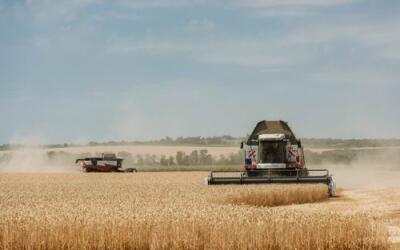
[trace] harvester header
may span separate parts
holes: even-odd
[[[263,121],[258,122],[246,142],[241,143],[244,159],[244,171],[211,171],[206,180],[207,184],[211,185],[218,184],[251,184],[274,183],[323,183],[328,185],[328,192],[330,196],[334,196],[336,187],[335,181],[327,169],[307,169],[302,145],[286,122],[282,121]]]

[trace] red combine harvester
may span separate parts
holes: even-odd
[[[76,160],[76,163],[79,163],[82,168],[85,172],[128,172],[133,173],[131,172],[136,172],[138,171],[134,168],[127,168],[123,169],[122,166],[123,158],[119,158],[113,153],[103,153],[101,157],[91,157],[79,159]]]
[[[244,156],[244,171],[211,171],[206,180],[207,185],[228,184],[256,184],[279,183],[322,183],[328,185],[328,192],[330,196],[335,196],[336,188],[335,181],[327,169],[308,169],[306,166],[303,149],[301,142],[294,134],[286,122],[282,121],[264,121],[258,123],[249,137],[246,142],[242,142],[241,146]]]

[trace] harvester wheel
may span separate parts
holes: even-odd
[[[128,168],[124,171],[127,172],[132,173],[136,173],[137,171],[137,169],[135,168]]]

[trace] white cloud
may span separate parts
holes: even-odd
[[[312,72],[310,75],[310,80],[315,80],[329,84],[333,84],[336,86],[359,86],[360,88],[369,86],[370,87],[378,86],[383,87],[392,86],[397,83],[396,75],[395,77],[390,70],[380,69],[373,69],[364,67],[360,67],[357,65],[352,66],[354,67],[349,68],[344,66],[339,68],[332,68],[321,71]]]
[[[234,0],[236,1],[232,1],[238,6],[245,7],[257,8],[274,7],[283,7],[304,6],[314,7],[323,6],[330,6],[346,4],[347,4],[359,1],[357,0],[254,0],[250,1]]]
[[[111,11],[107,11],[104,13],[94,14],[90,16],[90,20],[91,19],[94,21],[98,21],[100,22],[107,21],[110,19],[125,21],[135,21],[147,19],[142,16],[136,13],[128,12],[120,12],[113,10],[109,10]]]
[[[303,62],[307,59],[303,52],[289,46],[281,46],[279,39],[269,40],[265,38],[258,39],[231,37],[227,37],[215,40],[200,40],[195,39],[191,40],[167,39],[162,40],[155,38],[152,39],[112,41],[107,53],[131,53],[138,54],[142,53],[150,55],[158,55],[156,56],[182,54],[193,59],[195,61],[217,64],[230,64],[248,66],[267,66],[290,65]]]
[[[255,17],[280,18],[286,18],[293,17],[297,18],[302,17],[311,17],[316,15],[319,13],[316,8],[320,8],[323,7],[328,8],[334,6],[350,4],[360,1],[358,0],[257,0],[247,1],[235,0],[232,2],[231,0],[229,3],[236,7],[241,8],[247,9],[250,11],[250,15]]]
[[[400,48],[399,44],[394,44],[386,46],[382,49],[382,55],[388,59],[400,60]]]
[[[288,65],[292,65],[297,63],[304,62],[305,58],[300,51],[296,51],[289,47],[282,47],[277,40],[273,39],[260,38],[258,39],[244,39],[234,38],[236,39],[227,38],[226,40],[217,42],[216,44],[211,44],[206,52],[196,55],[196,58],[201,61],[220,64],[232,64],[248,66],[269,66]]]
[[[162,55],[183,54],[197,61],[219,64],[230,64],[254,66],[269,66],[290,65],[304,63],[311,60],[313,55],[306,53],[307,47],[325,44],[336,44],[341,41],[354,42],[358,47],[371,47],[371,53],[380,55],[385,58],[396,59],[400,58],[400,33],[396,32],[400,24],[400,20],[369,20],[365,18],[359,20],[344,16],[344,18],[331,22],[322,20],[314,22],[317,18],[310,19],[312,23],[300,24],[295,24],[278,31],[273,37],[254,34],[254,36],[241,37],[233,33],[227,34],[218,34],[216,28],[219,23],[207,18],[191,19],[182,31],[183,38],[173,38],[170,34],[161,39],[157,34],[147,38],[133,39],[129,37],[106,38],[107,53],[144,53],[152,55]],[[309,6],[329,6],[353,3],[357,0],[279,0],[256,0],[254,1],[233,1],[236,6],[250,7],[255,15],[274,16],[310,16],[317,10],[309,10]],[[68,27],[68,23],[83,16],[82,10],[89,5],[99,3],[94,0],[77,1],[79,0],[63,1],[30,0],[27,4],[40,28],[43,28],[43,23],[51,24],[61,20]],[[129,1],[119,0],[118,5],[134,8],[176,7],[204,3],[205,0],[165,0],[145,1],[139,0]],[[69,39],[66,31],[52,31],[52,36],[63,38],[63,41],[80,41],[92,32],[96,35],[96,26],[80,20],[79,24],[82,28],[67,32],[80,35],[78,39]],[[92,13],[92,18],[99,20],[106,18],[110,18],[133,21],[144,17],[137,14],[119,10],[110,10],[105,13]],[[42,36],[34,42],[39,46],[52,40],[48,37]]]
[[[400,19],[393,19],[371,20],[367,19],[355,20],[347,18],[343,18],[343,20],[328,23],[324,22],[316,23],[310,26],[299,27],[287,33],[286,39],[284,39],[284,43],[303,45],[308,45],[329,44],[336,45],[341,42],[354,43],[354,49],[368,49],[371,56],[372,55],[378,55],[381,57],[394,59],[400,57],[400,33],[396,31],[400,25]]]
[[[174,8],[190,6],[203,3],[203,0],[117,0],[115,1],[93,0],[27,0],[25,1],[15,3],[15,6],[24,8],[25,16],[29,16],[38,27],[43,27],[43,25],[49,25],[61,23],[69,23],[87,17],[98,20],[104,18],[103,14],[107,17],[118,19],[131,20],[135,20],[139,17],[133,13],[112,11],[111,9],[117,7],[127,10],[132,9],[157,8]],[[101,11],[94,14],[85,12],[85,10],[89,7],[98,5],[108,7],[106,13],[101,13]],[[0,5],[0,12],[2,9],[2,5]]]
[[[208,19],[204,18],[205,19],[194,19],[190,20],[187,26],[188,31],[196,33],[203,32],[210,32],[215,30],[216,28],[216,23]]]
[[[273,8],[261,8],[253,10],[252,15],[256,17],[282,17],[287,18],[294,17],[298,18],[299,17],[311,17],[317,15],[317,12],[313,10],[307,9],[309,8],[299,7],[290,7],[292,8],[284,7],[277,7]]]
[[[395,20],[377,21],[359,20],[355,21],[349,18],[335,22],[321,22],[311,25],[293,25],[290,29],[279,31],[273,36],[263,33],[238,37],[236,34],[229,33],[203,37],[193,36],[182,38],[165,38],[161,39],[156,35],[143,39],[121,38],[110,42],[109,53],[142,53],[152,55],[169,55],[180,54],[197,61],[215,64],[228,64],[252,66],[277,66],[304,65],[313,61],[314,57],[328,55],[339,49],[339,44],[346,44],[344,48],[348,50],[349,56],[353,53],[364,53],[366,49],[371,57],[378,56],[383,58],[396,59],[400,58],[400,34],[395,32],[399,22]],[[202,26],[203,22],[197,21],[190,22]],[[342,49],[343,54],[346,51]]]
[[[146,39],[130,39],[132,38],[124,39],[117,39],[117,38],[110,41],[110,45],[106,52],[109,53],[143,53],[151,55],[162,55],[178,53],[190,53],[198,50],[202,50],[202,46],[199,44],[188,42],[181,40],[177,40],[167,39],[161,40],[156,38]]]
[[[161,8],[180,7],[184,7],[202,3],[205,1],[203,0],[118,0],[118,3],[124,6],[131,8],[139,9],[144,8]]]
[[[42,145],[46,144],[46,140],[44,136],[37,135],[35,134],[30,134],[23,133],[19,134],[15,134],[14,136],[12,136],[9,142],[11,144],[21,144],[29,146],[38,145]]]

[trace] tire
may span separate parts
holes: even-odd
[[[134,173],[138,172],[137,171],[137,169],[135,168],[129,168],[125,169],[125,172]]]

